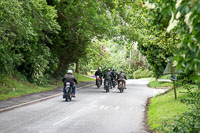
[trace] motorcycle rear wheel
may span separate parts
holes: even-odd
[[[109,92],[109,89],[107,87],[106,92]]]
[[[66,96],[65,101],[68,101],[68,98]]]
[[[97,88],[101,87],[99,86],[101,85],[97,84]]]

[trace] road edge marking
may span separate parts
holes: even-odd
[[[63,122],[71,117],[72,116],[67,116],[67,117],[59,121],[52,125],[55,126]]]
[[[62,95],[62,92],[60,93],[49,96],[38,99],[31,101],[19,104],[12,106],[6,108],[0,109],[0,113],[11,110],[17,108],[28,105],[43,101],[56,97]],[[77,88],[77,90],[91,86],[94,86],[94,84],[90,84],[82,87]]]

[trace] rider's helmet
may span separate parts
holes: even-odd
[[[110,72],[110,69],[107,70]]]
[[[67,73],[68,74],[72,74],[74,72],[72,70],[68,70]]]
[[[101,70],[101,67],[98,67],[99,70]]]

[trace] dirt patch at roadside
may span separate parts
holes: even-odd
[[[145,107],[144,116],[144,123],[145,123],[144,127],[147,132],[153,133],[153,132],[149,126],[148,123],[148,118],[147,114],[148,110],[148,107],[150,103],[150,101],[152,97],[151,97],[147,99]]]
[[[156,89],[169,89],[173,87],[156,87],[158,88],[153,88]]]

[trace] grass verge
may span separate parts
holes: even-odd
[[[91,81],[95,81],[95,78],[93,78],[89,76],[75,73],[73,74],[78,81],[79,82],[84,82]]]
[[[148,85],[149,87],[154,88],[168,87],[172,87],[173,86],[172,82],[158,81],[154,78],[153,78]]]
[[[152,129],[153,130],[157,130],[162,126],[162,122],[166,120],[168,120],[184,112],[188,109],[187,105],[180,102],[180,99],[186,98],[188,95],[189,94],[185,93],[182,92],[187,91],[181,87],[179,87],[178,89],[177,87],[178,100],[174,100],[174,94],[173,90],[171,90],[167,93],[164,95],[159,96],[152,98],[150,104],[148,108],[148,114],[147,112],[148,120],[148,124]]]
[[[179,101],[182,99],[185,99],[189,97],[189,94],[188,94],[186,89],[181,86],[177,88],[177,95],[178,99],[176,101],[174,98],[174,93],[173,89],[170,89],[167,93],[151,98],[150,105],[149,103],[147,115],[148,117],[148,124],[154,132],[162,132],[158,129],[162,128],[163,124],[164,121],[168,120],[168,123],[173,123],[173,119],[177,116],[181,114],[189,109],[187,105]],[[171,87],[172,85],[172,83],[159,82],[154,80],[152,80],[149,84],[149,86],[154,88],[165,87]]]
[[[45,85],[41,85],[39,86],[35,84],[33,84],[27,81],[23,81],[16,79],[8,77],[7,78],[1,79],[0,80],[0,100],[7,100],[9,98],[15,97],[19,97],[25,95],[41,92],[42,92],[55,89],[56,88],[59,86],[62,86],[63,84],[61,80],[55,80],[51,79],[51,81],[48,81]],[[83,75],[79,74],[75,74],[73,75],[77,78],[78,82],[94,81],[96,79]]]
[[[39,86],[30,83],[25,81],[21,81],[16,79],[10,78],[3,78],[5,79],[1,79],[0,84],[0,100],[7,100],[8,98],[15,97],[20,97],[20,96],[29,94],[34,93],[46,91],[51,90],[57,87],[59,83],[60,82],[54,82],[58,84],[50,84]]]

